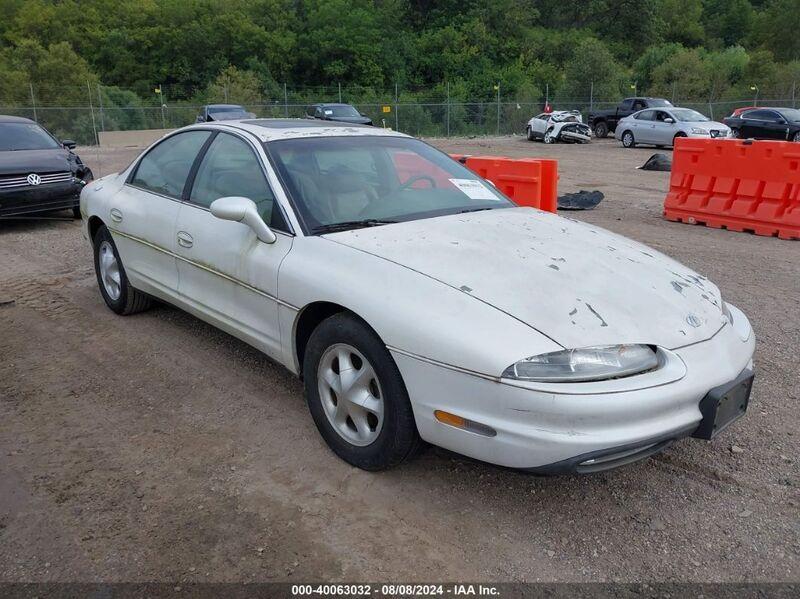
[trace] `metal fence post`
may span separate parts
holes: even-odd
[[[398,103],[398,85],[396,82],[395,87],[395,99],[394,97],[395,103],[394,109],[395,111],[395,130],[399,132],[399,126]]]
[[[449,137],[450,135],[450,101],[449,80],[446,84],[447,95],[446,102],[447,100],[446,111],[446,136]]]
[[[97,88],[98,94],[99,106],[101,126],[101,131],[105,131],[104,126],[104,113],[102,97],[101,88],[100,84],[98,82]]]
[[[796,108],[796,81],[793,81],[792,86],[792,108]]]
[[[166,125],[164,107],[165,103],[163,97],[163,84],[160,83],[158,87],[160,106],[162,125],[162,129],[166,129]]]
[[[288,98],[287,85],[288,84],[284,83],[284,113],[286,118],[288,118]]]
[[[342,95],[341,84],[342,83],[338,82],[338,93],[339,103],[342,103]]]
[[[97,131],[96,123],[93,109],[92,96],[91,86],[89,81],[87,81],[87,89],[88,93],[89,105],[94,136],[96,145],[100,146],[99,145],[99,137]]]
[[[500,103],[500,84],[499,81],[496,87],[497,93],[497,124],[496,128],[498,137],[500,134],[500,114],[501,110]]]
[[[29,84],[31,96],[32,107],[33,111],[34,121],[38,123],[38,121],[35,100],[34,91],[33,87],[32,82],[29,82]]]
[[[593,91],[594,83],[595,82],[591,81],[590,86],[590,112],[593,112]]]

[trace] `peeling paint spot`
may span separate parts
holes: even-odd
[[[459,289],[467,293],[471,293],[473,289],[465,285],[462,285]]]
[[[548,267],[557,271],[561,270],[560,269],[559,267],[553,264],[550,264]]]
[[[683,294],[683,290],[687,285],[680,283],[676,281],[671,281],[672,286],[675,291],[681,294]]]
[[[557,258],[553,257],[551,257],[551,260],[558,262],[566,262],[566,259],[562,257]]]
[[[639,250],[641,251],[639,252],[651,258],[653,258],[655,257],[647,252]]]
[[[601,321],[601,327],[607,327],[608,325],[607,323],[602,317],[589,303],[585,303],[585,304],[590,311]]]
[[[577,308],[573,308],[573,310],[568,314],[571,316],[573,316],[578,313],[576,312],[578,311]]]

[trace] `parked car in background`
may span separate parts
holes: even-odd
[[[619,121],[623,118],[627,117],[634,113],[647,108],[652,108],[671,107],[672,105],[668,100],[661,98],[639,97],[625,98],[616,108],[608,110],[599,110],[590,112],[587,121],[595,136],[599,138],[604,138],[610,133],[615,132]]]
[[[306,118],[310,118],[331,121],[335,121],[365,125],[373,125],[373,121],[369,117],[362,115],[353,105],[338,103],[323,103],[309,106],[306,112]]]
[[[201,107],[201,111],[196,119],[196,123],[254,118],[257,115],[248,111],[243,107],[239,105],[227,104],[214,104]]]
[[[125,316],[146,309],[155,295],[248,342],[302,378],[311,417],[332,451],[354,466],[373,471],[396,466],[414,454],[422,440],[486,462],[543,473],[602,471],[646,458],[684,437],[712,438],[745,413],[753,379],[754,334],[746,315],[723,300],[715,284],[657,251],[587,223],[514,204],[479,176],[431,145],[398,132],[314,120],[264,119],[188,126],[160,139],[123,171],[88,185],[82,194],[83,234],[91,241],[99,291],[110,310]]]
[[[526,128],[526,137],[531,141],[539,139],[547,143],[555,143],[560,141],[570,143],[587,143],[591,141],[591,132],[589,126],[583,123],[580,111],[557,111],[541,114],[530,119]]]
[[[758,107],[754,106],[749,106],[745,107],[741,107],[734,109],[729,118],[732,117],[736,117],[750,110],[756,109]]]
[[[694,110],[685,108],[670,107],[657,109],[646,109],[620,120],[615,131],[615,138],[621,141],[623,146],[627,148],[632,148],[640,144],[654,145],[660,147],[674,145],[674,140],[679,137],[726,138],[731,134],[729,127],[722,123],[714,121]]]
[[[0,115],[0,218],[53,210],[71,209],[76,218],[80,218],[79,199],[81,190],[93,177],[92,172],[72,150],[77,146],[73,140],[59,140],[34,121],[24,118]]]
[[[800,110],[789,108],[779,108],[759,107],[744,112],[736,116],[727,117],[724,121],[732,130],[735,137],[744,138],[793,141],[800,142]]]

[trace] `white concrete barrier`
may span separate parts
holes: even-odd
[[[146,147],[165,135],[175,130],[173,129],[154,129],[150,130],[112,131],[100,132],[99,135],[100,146],[116,148],[133,147],[141,148]]]

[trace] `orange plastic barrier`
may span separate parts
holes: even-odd
[[[669,191],[664,202],[664,217],[670,220],[740,231],[751,231],[758,235],[777,236],[783,239],[800,239],[800,145],[791,142],[678,138],[675,145]]]
[[[467,156],[465,165],[472,171],[495,184],[500,191],[522,206],[530,206],[555,213],[557,209],[557,193],[558,171],[557,160],[528,158],[518,159],[503,157],[481,156]]]

